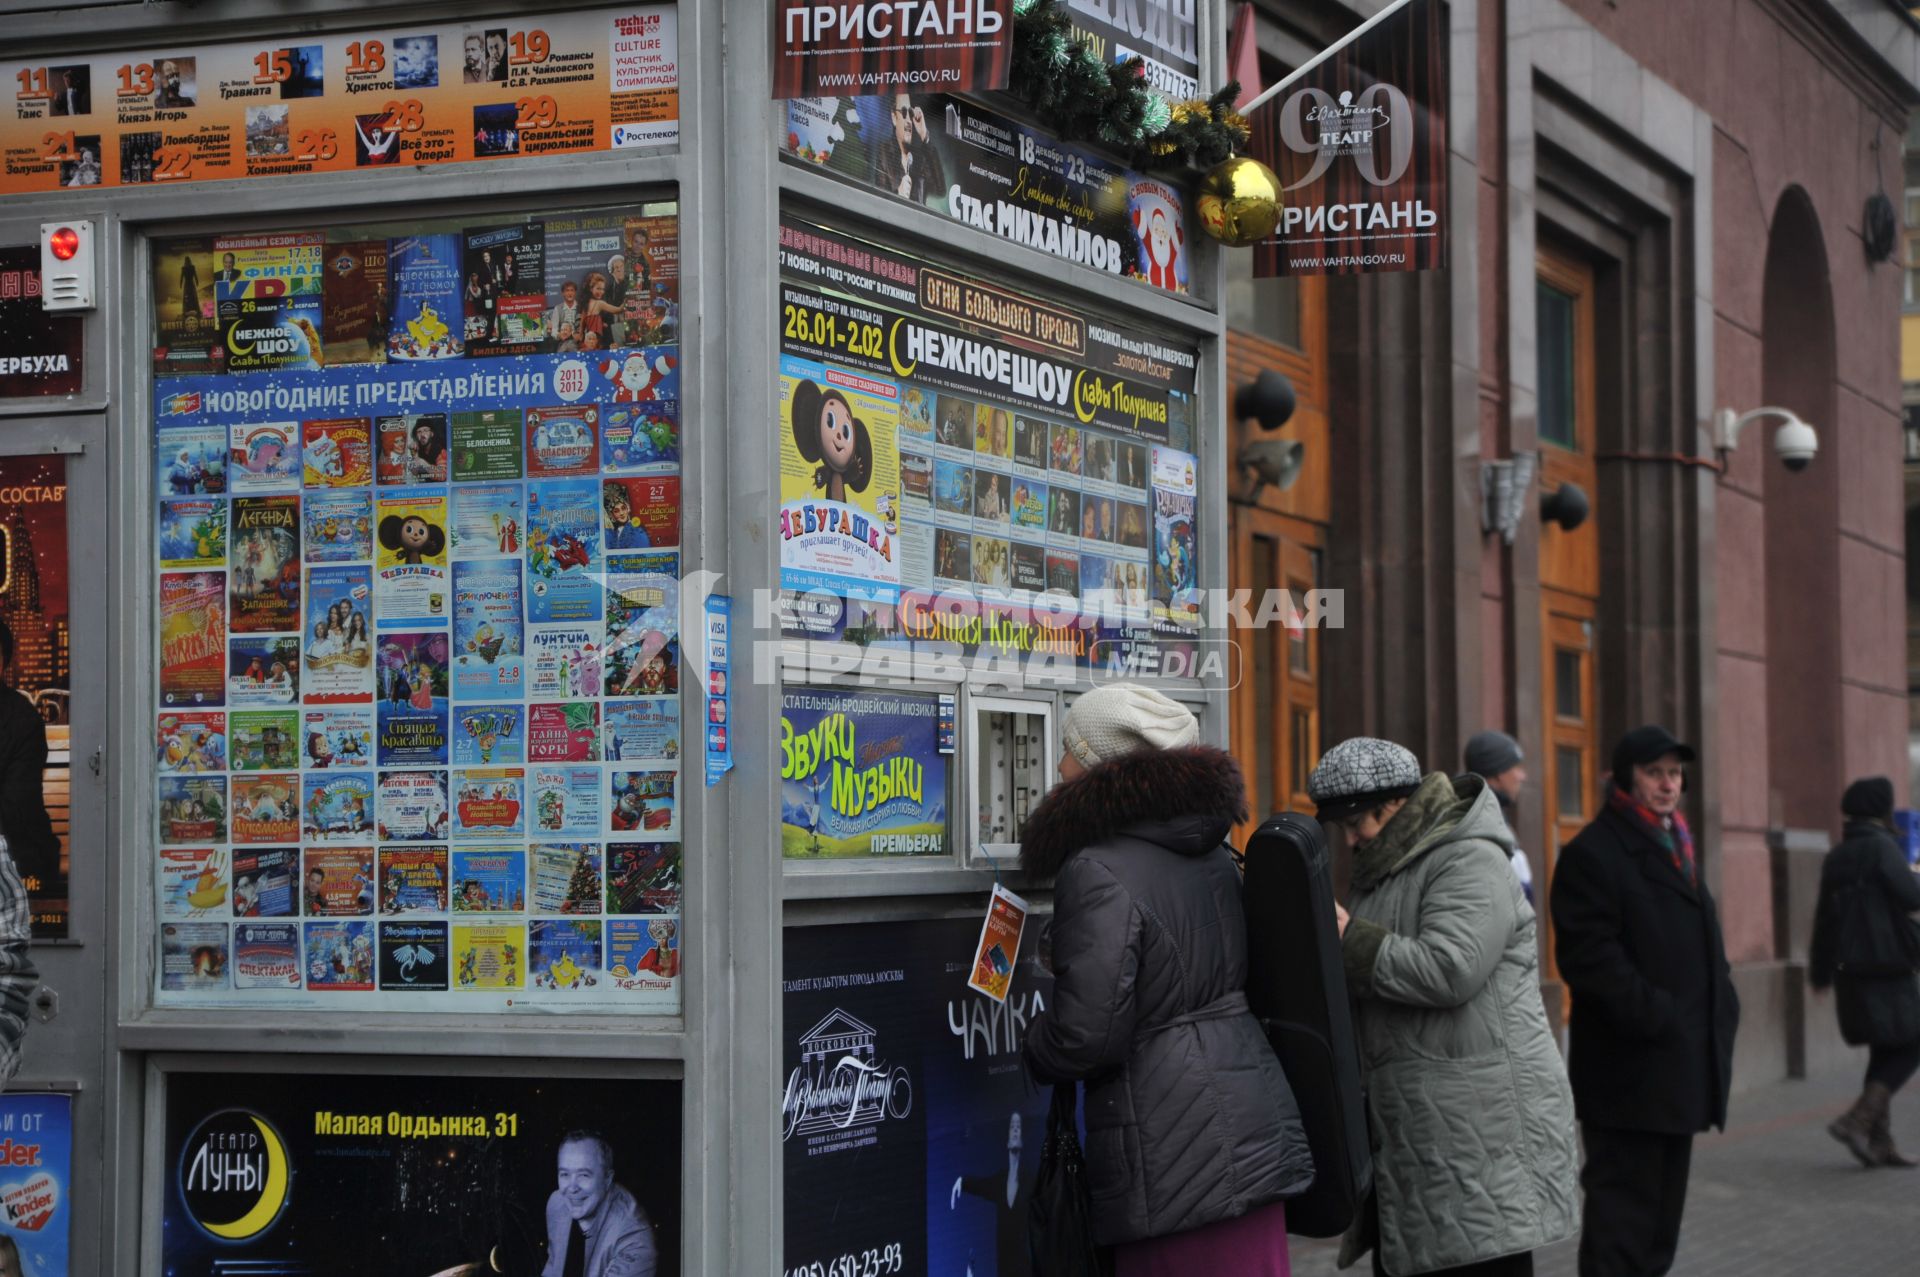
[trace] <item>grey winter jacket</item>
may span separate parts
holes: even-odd
[[[1029,818],[1022,833],[1022,866],[1037,877],[1056,878],[1051,943],[1055,1000],[1029,1027],[1024,1051],[1029,1067],[1042,1082],[1084,1079],[1088,1167],[1096,1241],[1106,1245],[1164,1236],[1235,1217],[1306,1189],[1312,1181],[1311,1157],[1288,1080],[1246,1004],[1247,947],[1238,873],[1222,840],[1245,809],[1242,777],[1230,757],[1212,748],[1143,752],[1103,764],[1053,790]]]
[[[1349,924],[1342,942],[1369,1111],[1378,1212],[1365,1211],[1343,1241],[1339,1266],[1351,1265],[1376,1243],[1390,1277],[1410,1276],[1528,1251],[1572,1236],[1579,1228],[1578,1159],[1572,1099],[1564,1065],[1551,1034],[1540,994],[1535,916],[1507,862],[1512,838],[1492,792],[1480,778],[1433,774],[1355,859]]]

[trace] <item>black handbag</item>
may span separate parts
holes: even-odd
[[[1076,1125],[1078,1083],[1065,1081],[1054,1086],[1045,1140],[1029,1206],[1029,1250],[1033,1277],[1103,1277],[1107,1271],[1101,1250],[1093,1241],[1090,1186]]]

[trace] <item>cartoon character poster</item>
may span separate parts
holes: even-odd
[[[535,919],[529,925],[529,989],[556,992],[569,992],[592,989],[598,986],[604,975],[601,965],[602,923],[597,920],[564,918],[560,919]]]
[[[681,429],[678,397],[664,397],[640,402],[610,405],[602,409],[600,471],[608,475],[677,473],[681,460]]]
[[[446,764],[448,747],[449,699],[448,634],[441,631],[381,633],[376,656],[378,753],[380,764]]]
[[[233,927],[233,980],[235,989],[297,989],[301,987],[301,947],[298,923],[263,923],[245,922]]]
[[[173,846],[227,842],[227,778],[223,776],[193,776],[163,775],[158,778],[158,807],[161,845]]]
[[[560,700],[600,696],[604,638],[599,625],[534,627],[529,633],[529,695],[535,699]]]
[[[592,701],[553,704],[537,703],[529,707],[528,758],[534,762],[597,762],[600,757],[600,704]]]
[[[457,482],[515,480],[522,478],[522,411],[515,409],[484,409],[454,413],[451,419],[453,454],[452,478]]]
[[[678,917],[665,916],[633,919],[617,918],[607,920],[608,955],[607,964],[608,974],[618,988],[653,996],[645,999],[645,1004],[661,1010],[677,1009],[679,1005],[677,980],[681,972],[680,927]]]
[[[525,929],[522,924],[476,923],[455,923],[453,929],[455,988],[463,990],[508,990],[522,987]]]
[[[605,546],[610,552],[676,546],[680,543],[680,477],[676,475],[649,476],[602,479],[602,506],[605,525]]]
[[[382,771],[379,775],[377,813],[379,839],[383,841],[438,842],[447,839],[449,814],[446,772],[434,770],[415,771]]]
[[[900,570],[896,546],[900,497],[897,447],[898,389],[895,383],[868,375],[850,373],[795,356],[782,356],[779,441],[781,480],[780,534],[782,588],[802,591],[816,589],[886,602],[899,598]]]
[[[520,696],[525,672],[521,564],[517,559],[474,562],[456,562],[453,566],[453,660],[452,695],[457,700]]]
[[[604,709],[604,756],[608,762],[671,761],[679,757],[681,729],[678,697],[662,696],[605,703]]]
[[[526,709],[516,704],[461,705],[453,714],[451,758],[455,766],[525,763]]]
[[[371,921],[311,921],[304,924],[306,986],[309,990],[342,991],[371,991],[375,986],[374,930]]]
[[[303,850],[302,913],[310,917],[335,916],[366,916],[374,912],[374,855],[372,847],[310,847]]]
[[[229,753],[226,714],[219,712],[193,712],[161,713],[156,726],[156,767],[160,773],[217,773],[227,770]],[[232,765],[240,767],[237,755]]]
[[[448,884],[449,864],[447,848],[443,846],[425,847],[381,847],[379,854],[380,912],[388,916],[415,913],[445,913],[448,908]]]
[[[203,992],[228,989],[230,981],[227,923],[165,923],[161,929],[161,986],[163,990]]]
[[[515,767],[459,769],[453,773],[455,838],[477,840],[517,839],[523,836],[525,825],[524,769]]]
[[[292,491],[299,489],[303,472],[299,427],[297,422],[234,424],[229,428],[228,476],[233,494],[245,494]]]
[[[517,850],[455,850],[452,854],[452,911],[459,913],[519,913],[526,909],[527,853]]]
[[[445,991],[449,986],[449,924],[445,921],[383,922],[379,924],[379,981],[382,991]]]
[[[224,567],[227,563],[228,514],[225,500],[218,497],[191,497],[165,500],[159,502],[158,543],[161,566],[165,568]]]
[[[301,451],[305,488],[362,488],[372,482],[372,458],[373,436],[371,422],[366,418],[306,421],[302,425]]]
[[[161,847],[160,852],[160,911],[164,918],[196,918],[226,915],[228,908],[228,860],[222,849],[208,847]]]
[[[160,425],[155,435],[156,492],[176,497],[226,494],[229,445],[228,426],[216,424],[189,425]]]
[[[375,471],[378,483],[383,486],[428,485],[446,483],[450,461],[447,422],[445,414],[411,414],[379,417],[377,421],[376,441],[378,449]]]
[[[530,852],[533,887],[533,910],[545,913],[598,915],[601,911],[602,861],[599,844],[586,842],[552,842],[532,845]]]
[[[300,871],[300,851],[298,847],[254,848],[235,848],[232,854],[233,914],[236,918],[267,918],[295,916],[298,912],[295,883]]]
[[[160,577],[160,692],[162,705],[170,707],[220,706],[225,700],[224,666],[227,655],[225,574],[217,571],[163,572]]]
[[[445,494],[382,494],[376,499],[378,554],[375,562],[376,582],[375,606],[381,625],[421,622],[445,623],[451,607],[447,545],[447,498]]]
[[[387,337],[387,353],[390,360],[412,361],[460,358],[465,352],[463,291],[461,274],[462,238],[458,233],[438,233],[391,240],[387,267],[394,307]]]
[[[349,708],[308,709],[301,715],[300,740],[301,765],[309,770],[365,768],[376,762],[374,712],[368,707]]]
[[[635,837],[673,838],[678,834],[677,771],[665,769],[630,770],[612,768],[608,773],[609,791],[608,826],[614,833]]]
[[[609,843],[606,854],[608,861],[606,907],[609,914],[676,914],[680,911],[682,895],[683,846],[677,842]]]
[[[545,479],[588,476],[596,473],[599,461],[599,409],[592,403],[567,407],[529,407],[524,415],[526,469],[529,479]]]
[[[231,502],[231,568],[229,574],[229,625],[232,633],[284,632],[297,628],[299,601],[299,525],[298,498],[294,496],[236,497]]]
[[[324,489],[307,491],[303,500],[306,558],[309,563],[366,560],[372,558],[372,499],[369,490],[363,488],[342,490]]]
[[[1155,445],[1151,450],[1153,521],[1153,610],[1156,621],[1172,621],[1185,626],[1197,623],[1197,605],[1192,596],[1197,586],[1196,551],[1197,459],[1187,452]]]
[[[601,564],[601,545],[599,491],[595,479],[544,481],[529,485],[527,499],[527,617],[533,623],[596,621],[601,617],[601,588],[597,578]]]
[[[298,715],[291,711],[240,711],[232,714],[231,749],[231,766],[235,772],[290,770],[299,767]]]
[[[677,346],[632,349],[610,359],[589,360],[589,364],[606,384],[597,387],[600,396],[614,405],[672,403],[679,399],[679,358]]]
[[[302,839],[306,842],[372,842],[375,801],[374,776],[368,772],[348,773],[329,772],[320,774],[302,774]]]
[[[673,550],[609,556],[607,564],[607,640],[603,655],[604,686],[607,697],[671,695],[678,693],[679,665],[679,554]]]
[[[782,844],[786,857],[804,859],[862,856],[942,855],[948,851],[948,757],[940,752],[940,705],[936,694],[791,686],[783,691],[780,752]]]
[[[456,559],[520,557],[526,522],[524,491],[519,483],[480,483],[456,485],[451,492],[451,555]]]
[[[373,696],[372,587],[371,569],[364,565],[339,565],[308,568],[307,574],[303,698],[309,704],[369,702]]]
[[[596,766],[536,766],[530,769],[531,780],[532,832],[543,837],[595,837],[601,833],[601,772]]]
[[[297,772],[236,775],[231,780],[231,842],[237,845],[281,845],[299,841],[300,780]]]
[[[240,636],[229,641],[228,656],[227,702],[234,707],[272,707],[292,705],[299,700],[300,655],[298,639],[292,636]]]

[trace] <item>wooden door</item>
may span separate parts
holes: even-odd
[[[1260,624],[1267,591],[1284,591],[1295,608],[1305,609],[1307,592],[1318,585],[1320,532],[1315,525],[1243,504],[1234,508],[1233,588],[1249,590],[1248,614],[1255,624],[1232,629],[1237,651],[1231,737],[1234,753],[1246,774],[1251,822],[1234,833],[1241,841],[1262,818],[1279,810],[1311,811],[1305,782],[1319,758],[1319,632],[1301,623],[1302,617],[1281,604],[1279,614],[1267,613],[1268,624]]]

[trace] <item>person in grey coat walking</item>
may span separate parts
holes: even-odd
[[[1886,777],[1857,780],[1843,794],[1844,837],[1824,861],[1809,956],[1809,980],[1817,990],[1833,986],[1839,1023],[1845,1042],[1870,1047],[1863,1093],[1850,1110],[1829,1126],[1829,1132],[1867,1166],[1913,1167],[1916,1163],[1900,1154],[1890,1136],[1891,1099],[1920,1068],[1920,949],[1920,878],[1909,867],[1890,831],[1895,791]]]
[[[1031,813],[1021,832],[1021,865],[1030,875],[1054,882],[1054,918],[1041,948],[1056,977],[1052,1003],[1030,1023],[1023,1051],[1030,1072],[1042,1082],[1085,1081],[1086,1160],[1095,1243],[1115,1248],[1117,1277],[1232,1273],[1236,1277],[1286,1277],[1288,1259],[1283,1199],[1309,1188],[1314,1170],[1298,1109],[1284,1072],[1246,1002],[1248,955],[1239,876],[1223,839],[1246,812],[1242,775],[1228,754],[1197,744],[1197,720],[1184,706],[1140,684],[1117,683],[1098,688],[1076,700],[1063,721],[1062,780]]]
[[[1508,863],[1512,840],[1496,799],[1480,776],[1425,775],[1411,751],[1383,739],[1353,738],[1328,751],[1308,781],[1320,818],[1353,855],[1350,908],[1338,912],[1371,1129],[1374,1173],[1372,1197],[1342,1242],[1339,1264],[1346,1268],[1371,1250],[1375,1274],[1396,1277],[1441,1273],[1517,1277],[1532,1273],[1532,1252],[1578,1232],[1577,1149],[1571,1091],[1540,999],[1536,917]]]

